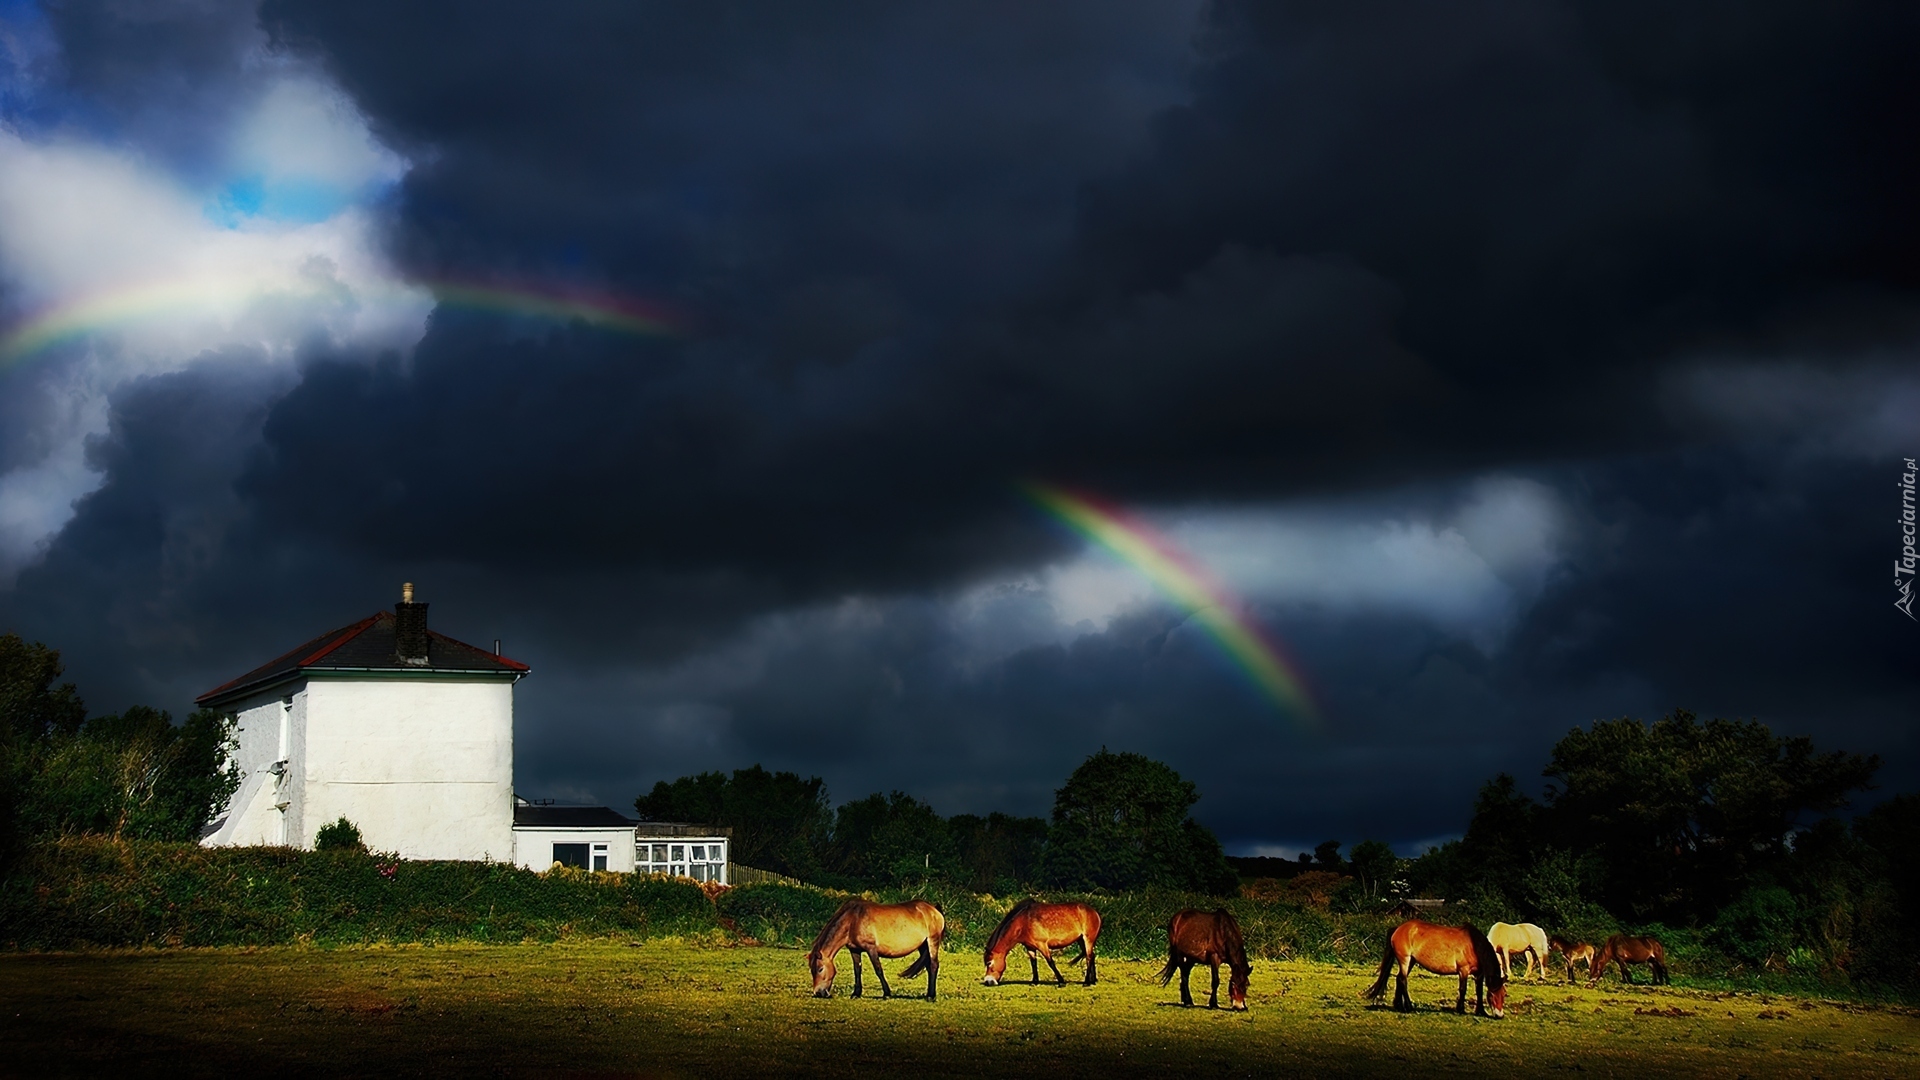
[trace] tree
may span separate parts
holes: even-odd
[[[85,719],[85,707],[72,683],[56,684],[63,671],[57,651],[10,633],[0,636],[0,868],[5,865],[20,842],[31,834],[31,825],[22,818],[29,813],[30,794],[43,744],[52,732],[76,733]]]
[[[53,728],[34,747],[33,775],[20,818],[31,835],[104,834],[112,837],[182,841],[196,839],[200,827],[223,806],[240,784],[239,770],[225,757],[233,724],[232,716],[208,710],[197,711],[182,725],[173,724],[169,713],[136,705],[123,713],[89,718],[76,732]]]
[[[1356,899],[1361,907],[1370,907],[1391,895],[1395,879],[1399,876],[1402,862],[1389,845],[1379,841],[1367,840],[1355,845],[1351,851],[1348,860],[1353,873]]]
[[[1451,896],[1463,895],[1475,885],[1503,899],[1510,911],[1521,902],[1524,879],[1543,846],[1539,833],[1539,804],[1519,790],[1515,778],[1503,772],[1484,785],[1476,796],[1474,811],[1452,866],[1473,881],[1456,880],[1448,882]]]
[[[1878,757],[1839,752],[1819,753],[1807,737],[1778,737],[1758,721],[1712,720],[1703,725],[1682,709],[1648,726],[1634,719],[1595,722],[1588,730],[1574,729],[1556,745],[1544,774],[1551,779],[1537,834],[1546,844],[1597,857],[1603,869],[1603,903],[1616,915],[1627,919],[1705,920],[1785,860],[1791,835],[1806,816],[1844,807],[1850,793],[1867,788],[1880,763]]]
[[[903,885],[931,877],[954,879],[961,875],[956,845],[947,822],[929,805],[897,790],[888,795],[876,794],[841,806],[837,814],[827,861],[829,869],[862,884]]]
[[[1048,829],[1046,820],[1038,817],[1017,817],[994,811],[985,818],[974,815],[956,815],[947,822],[958,849],[964,883],[975,892],[1010,894],[1038,880]]]
[[[822,867],[818,853],[828,839],[833,819],[823,781],[817,777],[803,780],[793,772],[770,773],[757,763],[728,777],[714,771],[657,783],[651,792],[636,799],[635,809],[643,820],[695,822],[732,827],[732,861],[805,879],[817,877]]]
[[[136,705],[122,713],[89,718],[74,685],[57,683],[62,671],[57,650],[8,634],[0,636],[0,846],[10,853],[20,841],[51,835],[91,833],[120,837],[183,841],[196,839],[200,829],[239,787],[239,771],[226,759],[232,730],[232,716],[202,709],[177,726],[167,712]]]
[[[1113,754],[1103,749],[1079,766],[1056,795],[1042,871],[1044,880],[1058,887],[1122,889],[1153,885],[1226,893],[1237,887],[1237,877],[1227,864],[1217,837],[1187,814],[1200,797],[1195,786],[1166,765],[1134,753]]]

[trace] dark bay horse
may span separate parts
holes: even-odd
[[[1472,926],[1447,927],[1411,919],[1397,927],[1386,946],[1376,982],[1362,995],[1373,1000],[1382,996],[1391,975],[1398,974],[1393,1009],[1410,1012],[1414,1007],[1406,985],[1411,968],[1416,964],[1435,974],[1459,976],[1458,1011],[1464,1014],[1467,985],[1471,977],[1475,984],[1475,1014],[1503,1018],[1506,980],[1494,948],[1485,935]]]
[[[1092,906],[1082,903],[1042,903],[1033,899],[1026,899],[1015,905],[990,936],[985,947],[984,985],[997,986],[1005,972],[1008,955],[1014,946],[1024,946],[1032,966],[1032,983],[1038,983],[1038,958],[1045,958],[1059,985],[1065,982],[1051,951],[1078,942],[1086,968],[1083,984],[1089,986],[1096,984],[1095,948],[1101,925],[1101,916]]]
[[[1209,912],[1188,909],[1175,914],[1168,926],[1169,958],[1159,977],[1160,984],[1166,986],[1177,969],[1180,975],[1182,1005],[1193,1005],[1189,989],[1189,974],[1195,963],[1207,964],[1213,969],[1209,1008],[1217,1008],[1220,963],[1227,963],[1230,973],[1229,992],[1231,1010],[1246,1010],[1245,999],[1250,973],[1242,936],[1236,920],[1224,908]]]
[[[861,961],[863,954],[870,962],[881,985],[883,998],[892,994],[880,962],[881,958],[895,959],[918,951],[919,957],[900,976],[909,979],[925,971],[928,978],[927,1000],[936,1000],[939,951],[945,928],[944,917],[938,906],[922,899],[899,904],[882,904],[853,897],[842,904],[816,938],[808,955],[814,997],[830,997],[836,973],[834,957],[842,947],[851,953],[854,979],[853,997],[862,996]]]
[[[1653,980],[1656,985],[1669,982],[1663,945],[1655,938],[1613,935],[1606,940],[1589,964],[1590,985],[1596,985],[1604,975],[1609,965],[1616,961],[1620,964],[1623,981],[1632,984],[1631,965],[1646,963],[1650,965],[1653,973]]]
[[[1572,943],[1561,937],[1553,936],[1549,940],[1551,950],[1562,954],[1566,967],[1566,979],[1570,984],[1574,979],[1574,966],[1577,961],[1583,963],[1587,966],[1589,978],[1593,972],[1593,963],[1596,952],[1594,946],[1587,942]]]

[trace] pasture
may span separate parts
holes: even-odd
[[[947,953],[937,1004],[920,999],[925,980],[895,980],[903,997],[850,999],[844,969],[830,1001],[810,998],[804,952],[770,947],[724,948],[660,939],[633,947],[619,943],[432,947],[191,949],[0,955],[0,1073],[25,1076],[128,1074],[231,1075],[244,1068],[285,1075],[717,1076],[799,1074],[836,1077],[1020,1075],[1105,1078],[1123,1075],[1508,1076],[1595,1076],[1909,1077],[1920,1073],[1920,1009],[1694,989],[1515,983],[1503,1022],[1442,1012],[1457,988],[1455,979],[1421,975],[1411,982],[1417,1012],[1399,1015],[1360,998],[1372,970],[1318,963],[1255,961],[1247,1014],[1176,1006],[1177,989],[1154,984],[1157,962],[1102,958],[1097,987],[1027,985],[1024,955],[1011,968],[1023,981],[984,988],[978,950]]]

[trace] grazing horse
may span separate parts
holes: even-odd
[[[1446,927],[1411,919],[1397,927],[1386,946],[1376,982],[1362,996],[1375,1000],[1383,994],[1390,976],[1398,974],[1393,1009],[1410,1012],[1414,1007],[1407,988],[1408,974],[1415,963],[1436,975],[1458,974],[1459,982],[1458,1011],[1464,1014],[1468,978],[1475,979],[1475,1014],[1503,1018],[1507,982],[1493,947],[1486,936],[1472,926]]]
[[[1566,964],[1566,981],[1570,983],[1574,980],[1573,970],[1576,962],[1582,962],[1586,964],[1589,976],[1592,974],[1595,949],[1590,943],[1581,942],[1576,944],[1558,936],[1549,937],[1550,950],[1560,952]]]
[[[861,958],[866,956],[880,982],[884,999],[892,994],[879,960],[903,957],[917,951],[920,956],[900,976],[909,979],[925,971],[928,978],[927,1000],[936,1000],[940,947],[945,928],[944,915],[936,905],[922,899],[900,904],[882,904],[853,897],[842,904],[815,939],[808,956],[815,997],[830,997],[836,973],[834,957],[844,947],[852,956],[854,983],[852,997],[862,997]]]
[[[1655,985],[1668,983],[1668,976],[1664,948],[1656,938],[1615,935],[1609,937],[1589,964],[1590,986],[1598,983],[1611,963],[1619,961],[1624,982],[1632,984],[1630,965],[1645,963],[1650,964]]]
[[[1033,899],[1026,899],[1015,905],[990,936],[985,947],[984,985],[995,986],[1002,980],[1011,949],[1017,945],[1024,947],[1032,966],[1032,984],[1038,983],[1038,957],[1046,960],[1059,985],[1065,982],[1051,951],[1078,942],[1086,967],[1083,985],[1091,986],[1096,983],[1095,948],[1101,925],[1101,916],[1092,906],[1082,903],[1042,903]]]
[[[1167,985],[1176,969],[1180,972],[1182,1005],[1193,1006],[1188,976],[1195,963],[1207,964],[1213,969],[1209,1008],[1217,1008],[1220,963],[1226,963],[1230,969],[1229,992],[1231,1010],[1247,1009],[1245,999],[1250,973],[1242,936],[1236,920],[1223,908],[1208,913],[1188,908],[1176,914],[1168,924],[1169,954],[1167,964],[1158,977],[1162,986]]]
[[[1525,978],[1534,978],[1534,966],[1537,961],[1543,977],[1549,947],[1547,936],[1543,929],[1533,923],[1511,924],[1496,921],[1485,933],[1496,951],[1503,976],[1511,982],[1510,955],[1521,954],[1526,958]]]

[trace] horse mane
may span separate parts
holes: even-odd
[[[853,911],[861,901],[855,898],[850,898],[841,905],[830,918],[812,944],[810,954],[817,954],[823,951],[829,939],[851,919]]]
[[[1028,911],[1039,903],[1036,899],[1029,897],[1015,904],[990,935],[985,945],[985,955],[990,958],[1004,936],[1009,932],[1016,917]]]
[[[1217,943],[1228,958],[1230,967],[1237,969],[1250,969],[1246,956],[1243,936],[1235,919],[1225,908],[1215,910],[1215,927],[1217,938]]]
[[[1497,956],[1487,936],[1471,923],[1463,923],[1461,928],[1468,933],[1475,954],[1476,966],[1484,972],[1484,977],[1488,986],[1495,989],[1503,985],[1506,980],[1502,974]]]

